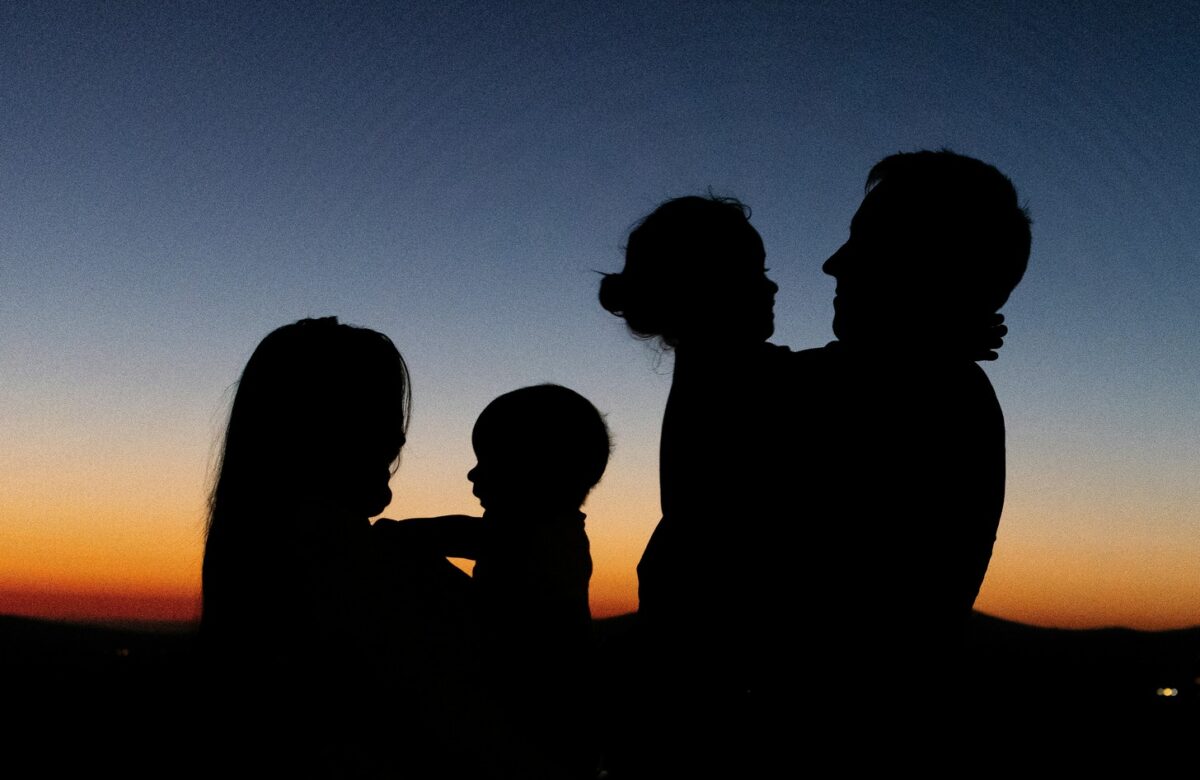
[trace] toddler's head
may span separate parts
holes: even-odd
[[[467,475],[474,485],[473,492],[486,510],[525,512],[541,510],[560,511],[577,509],[604,473],[611,447],[608,429],[601,414],[587,399],[574,391],[558,385],[545,384],[518,389],[500,396],[488,405],[477,420],[471,437],[478,464]]]

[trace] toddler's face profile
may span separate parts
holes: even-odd
[[[491,471],[477,453],[477,463],[467,474],[468,480],[472,482],[472,492],[479,500],[481,506],[486,510],[491,500],[493,483],[491,479]]]
[[[493,507],[497,503],[504,503],[503,493],[506,487],[511,488],[511,475],[505,473],[501,464],[505,461],[494,454],[483,453],[477,445],[475,451],[477,463],[467,474],[467,479],[473,483],[472,492],[479,500],[481,506],[486,510]]]
[[[472,483],[472,492],[479,500],[482,507],[486,509],[487,505],[486,473],[481,464],[477,461],[476,465],[468,471],[467,476],[468,480]]]
[[[682,287],[676,291],[681,341],[722,341],[759,343],[768,339],[774,334],[774,300],[779,288],[768,276],[761,239],[749,226],[744,241],[729,250],[728,254],[713,258],[710,263],[682,283]]]
[[[474,447],[477,463],[466,475],[473,485],[472,492],[485,510],[508,509],[519,507],[527,508],[532,503],[536,502],[543,486],[538,480],[537,469],[519,448],[506,447],[499,451],[476,442]]]

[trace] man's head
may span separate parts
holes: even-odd
[[[879,344],[917,333],[917,337],[951,342],[990,319],[1004,303],[1025,272],[1031,241],[1029,214],[1020,206],[1013,183],[994,167],[972,158],[945,150],[897,154],[880,161],[869,173],[864,201],[852,221],[849,240],[822,266],[824,271],[838,280],[833,331],[841,341]]]

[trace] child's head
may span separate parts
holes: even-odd
[[[764,246],[761,237],[749,221],[749,208],[733,198],[687,196],[666,201],[641,221],[629,235],[623,271],[603,276],[600,291],[601,306],[624,319],[633,333],[644,338],[658,338],[665,347],[674,347],[686,342],[761,342],[773,335],[773,304],[777,287],[766,275]]]
[[[605,471],[611,447],[608,429],[601,414],[587,399],[572,390],[558,385],[545,384],[520,389],[501,395],[486,407],[475,424],[471,439],[478,463],[467,475],[474,485],[473,491],[485,509],[517,510],[542,509],[561,510],[578,508]]]

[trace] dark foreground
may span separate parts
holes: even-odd
[[[978,722],[979,745],[1000,758],[1033,759],[1052,749],[1063,763],[1103,763],[1107,755],[1144,756],[1149,766],[1188,754],[1200,724],[1200,628],[1155,633],[1121,629],[1081,630],[1042,629],[976,614],[971,624],[966,671],[943,681],[947,701],[971,700],[973,707],[962,715]],[[126,776],[188,776],[207,746],[222,735],[219,715],[199,711],[190,626],[100,627],[0,616],[0,675],[5,711],[16,724],[6,729],[0,773],[10,776],[84,776],[113,770]],[[846,682],[846,695],[860,700],[865,712],[889,693],[889,682],[905,672],[890,665],[884,648],[875,667],[861,670],[861,678]],[[601,650],[628,627],[629,616],[595,622]],[[804,756],[803,722],[822,716],[797,703],[796,757]],[[27,768],[18,775],[8,775],[5,766]],[[932,690],[930,699],[936,704],[940,692]]]

